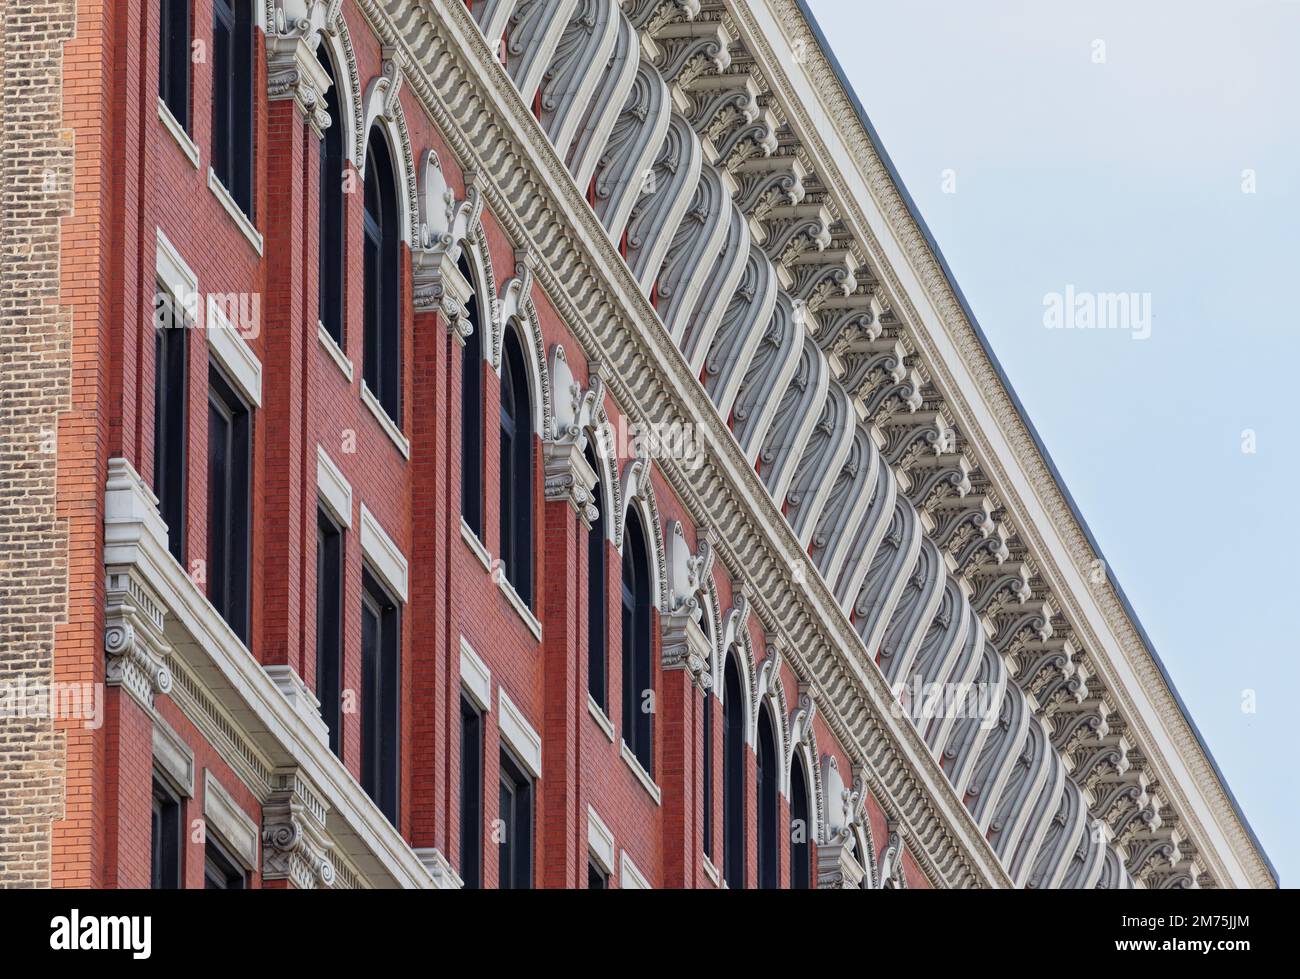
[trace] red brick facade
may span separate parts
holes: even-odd
[[[484,713],[483,886],[498,883],[496,761],[502,740],[498,694],[504,692],[541,739],[541,773],[535,792],[533,883],[548,887],[586,887],[589,810],[609,829],[618,859],[609,886],[620,886],[625,860],[654,887],[718,887],[703,852],[702,692],[688,671],[660,666],[661,619],[654,615],[654,797],[621,752],[620,554],[607,542],[609,736],[587,701],[587,528],[568,501],[544,494],[543,433],[533,431],[532,492],[536,635],[461,529],[461,349],[442,312],[415,308],[410,241],[402,248],[402,431],[410,457],[363,401],[363,183],[346,196],[346,355],[350,378],[317,334],[319,137],[293,98],[270,99],[264,32],[256,31],[254,224],[262,240],[261,254],[209,187],[211,60],[193,61],[189,135],[199,152],[196,166],[157,110],[159,11],[154,0],[126,0],[108,7],[80,0],[76,36],[64,46],[63,126],[76,133],[75,207],[61,225],[62,304],[71,314],[71,403],[58,422],[58,510],[67,523],[68,607],[57,633],[51,677],[62,682],[105,681],[104,499],[109,459],[125,458],[147,486],[153,478],[155,372],[152,315],[159,230],[198,279],[199,292],[258,297],[261,319],[246,343],[261,366],[262,399],[253,419],[251,610],[247,655],[266,667],[289,667],[310,687],[315,686],[317,449],[322,448],[352,488],[352,521],[344,536],[343,675],[345,697],[361,688],[362,504],[405,556],[411,587],[401,611],[400,796],[397,829],[413,851],[436,850],[457,870],[463,848],[459,829],[461,648],[466,642],[491,673],[490,709]],[[38,865],[25,882],[97,887],[149,886],[153,724],[148,708],[120,686],[108,686],[102,728],[60,720],[65,746],[62,815],[54,820],[48,873]],[[203,887],[204,779],[214,777],[248,819],[262,828],[264,798],[228,745],[214,742],[190,719],[172,690],[156,692],[153,708],[192,753],[194,795],[184,799],[183,883]],[[201,585],[207,560],[208,345],[198,330],[188,348],[187,524],[186,571]],[[486,358],[483,372],[484,551],[498,555],[500,378]],[[398,93],[413,159],[435,152],[457,202],[469,196],[461,163],[411,91]],[[582,348],[539,285],[530,293],[547,359],[559,344],[584,390],[591,382]],[[383,73],[384,52],[360,11],[348,0],[342,5],[361,88]],[[524,258],[487,206],[480,218],[496,287],[524,274]],[[661,534],[680,520],[692,554],[700,547],[691,511],[656,471],[651,478]],[[723,862],[722,711],[713,713],[713,863]],[[747,883],[758,881],[754,748],[746,746]],[[361,779],[360,706],[342,713],[341,758],[351,776]],[[813,722],[818,769],[832,756],[851,785],[853,760],[820,717]],[[716,622],[739,603],[740,588],[719,562],[712,570]],[[864,819],[877,859],[891,829],[885,811],[869,796]],[[193,0],[195,41],[210,42],[213,0]],[[788,792],[781,795],[781,885],[789,881]],[[786,714],[796,708],[800,679],[783,663],[779,670]],[[747,617],[748,648],[759,663],[769,645],[756,616]],[[907,886],[930,886],[925,872],[904,849],[901,862]],[[616,432],[629,427],[612,397],[603,405]],[[29,819],[49,826],[50,813],[35,809]],[[261,883],[261,863],[250,869],[249,885]],[[485,311],[497,297],[477,297]]]

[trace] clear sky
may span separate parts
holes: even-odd
[[[1300,519],[1284,501],[1300,487],[1300,314],[1295,303],[1300,270],[1300,0],[1090,0],[1086,3],[1036,0],[810,0],[811,7],[960,284],[977,318],[1286,887],[1300,883],[1300,721],[1297,613],[1300,609]],[[1149,294],[1150,336],[1136,341],[1136,330],[1055,330],[1044,327],[1045,296],[1074,292]]]

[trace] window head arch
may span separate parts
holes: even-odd
[[[367,149],[365,180],[364,263],[365,312],[364,321],[364,382],[389,418],[400,425],[402,410],[401,387],[401,305],[399,299],[401,229],[393,158],[386,136],[379,126],[371,128]]]
[[[648,541],[639,512],[634,506],[628,513],[624,529],[622,560],[622,714],[623,738],[644,770],[653,776],[653,736],[652,595]]]
[[[532,406],[527,365],[517,331],[507,329],[503,346],[500,406],[500,475],[499,494],[500,548],[506,578],[526,605],[533,605],[533,545]]]

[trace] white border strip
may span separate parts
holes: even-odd
[[[243,337],[228,319],[215,293],[209,293],[207,297],[205,328],[210,353],[219,363],[230,380],[238,387],[254,408],[260,408],[262,401],[262,368],[259,360]]]
[[[403,604],[408,603],[408,563],[405,556],[385,531],[371,511],[362,502],[360,513],[360,530],[362,551],[370,567],[393,591]]]
[[[323,448],[318,443],[317,450],[317,494],[319,499],[343,527],[350,529],[352,525],[352,507],[353,497],[352,488],[340,470]]]
[[[501,738],[514,752],[535,778],[540,778],[542,773],[542,740],[536,731],[528,722],[524,715],[509,697],[502,687],[498,692],[499,715],[498,722]]]
[[[477,655],[463,634],[460,638],[460,675],[462,687],[485,713],[491,713],[491,672]]]
[[[230,794],[215,777],[210,770],[205,770],[203,810],[204,817],[210,828],[215,830],[221,841],[228,845],[247,869],[256,872],[259,868],[259,834],[257,824],[238,805]]]
[[[591,855],[607,874],[613,875],[616,854],[615,841],[612,833],[604,822],[598,815],[593,807],[589,803],[588,810],[588,849]]]

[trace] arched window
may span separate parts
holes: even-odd
[[[589,440],[584,454],[587,463],[598,476],[593,491],[593,503],[598,513],[588,532],[588,584],[587,591],[588,621],[588,653],[589,693],[594,702],[608,714],[606,640],[607,618],[606,551],[606,506],[600,472],[592,445],[593,435]]]
[[[702,725],[703,726],[701,752],[703,826],[703,852],[708,858],[713,859],[713,802],[714,798],[713,785],[713,705],[714,697],[712,689],[706,689],[704,693]],[[701,628],[708,642],[708,648],[713,651],[713,642],[709,615],[707,606],[701,620]],[[713,662],[711,653],[707,668],[712,669]]]
[[[779,820],[779,759],[770,711],[764,707],[759,713],[756,786],[758,847],[758,883],[761,888],[775,888],[779,886],[778,826]]]
[[[482,392],[483,362],[483,333],[477,293],[472,293],[465,307],[465,315],[471,326],[471,332],[462,348],[461,393],[461,514],[466,524],[479,539],[483,540],[483,415]],[[458,264],[459,272],[472,287],[477,283],[463,254]]]
[[[394,167],[386,138],[380,129],[374,128],[368,142],[365,184],[365,237],[364,260],[365,313],[364,322],[364,380],[371,393],[389,417],[400,426],[402,409],[400,384],[401,344],[399,289],[400,231]]]
[[[724,738],[724,776],[723,797],[724,819],[724,878],[731,888],[745,887],[745,819],[744,814],[745,792],[745,742],[744,693],[739,670],[733,655],[728,654],[725,668],[723,714]]]
[[[500,414],[500,509],[499,513],[500,549],[506,578],[525,605],[532,606],[533,587],[532,436],[529,385],[526,363],[517,333],[512,329],[506,329],[502,353]]]
[[[645,771],[653,777],[653,696],[652,664],[650,567],[647,540],[638,511],[634,508],[629,511],[623,535],[622,582],[622,721],[623,739]]]
[[[319,62],[331,83],[323,97],[325,109],[331,116],[331,125],[325,130],[320,146],[319,187],[319,257],[318,314],[321,325],[340,347],[344,346],[345,219],[344,172],[345,158],[343,114],[346,110],[342,103],[335,72],[325,44],[321,43],[317,52]]]
[[[809,792],[806,772],[801,754],[796,750],[791,769],[790,802],[790,885],[792,889],[807,889],[811,887],[811,855],[810,848],[811,822],[809,816]]]

